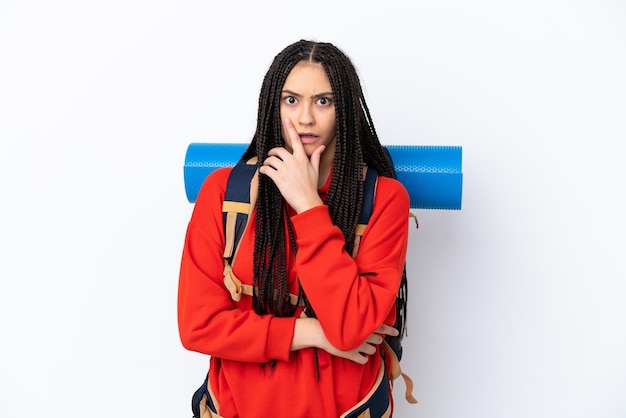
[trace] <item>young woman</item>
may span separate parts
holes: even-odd
[[[201,187],[188,228],[181,263],[178,302],[179,331],[184,348],[210,355],[208,382],[202,403],[204,417],[328,417],[351,416],[350,410],[362,413],[376,389],[382,387],[387,404],[380,416],[390,416],[392,405],[381,352],[384,336],[396,336],[396,300],[405,263],[408,230],[409,198],[405,188],[394,178],[393,167],[379,141],[354,67],[349,58],[334,45],[303,40],[288,46],[275,57],[264,79],[260,93],[257,128],[243,159],[257,158],[258,180],[256,204],[237,249],[236,262],[224,268],[225,237],[222,207],[231,167],[213,171]],[[379,173],[372,214],[354,257],[355,233],[364,196],[363,175],[365,164]],[[377,405],[368,412],[376,417]],[[253,290],[241,293],[242,286]]]

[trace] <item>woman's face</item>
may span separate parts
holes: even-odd
[[[335,108],[332,90],[327,76],[321,64],[302,61],[291,70],[282,88],[280,110],[283,136],[287,149],[291,151],[291,140],[287,134],[284,123],[285,117],[290,119],[299,135],[308,156],[320,145],[326,145],[326,149],[322,155],[322,162],[331,163],[334,155],[336,133],[335,118]]]

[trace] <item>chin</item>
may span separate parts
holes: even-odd
[[[318,143],[313,143],[311,144],[304,144],[303,146],[306,153],[309,156],[320,146],[322,145]]]

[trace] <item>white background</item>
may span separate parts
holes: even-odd
[[[622,1],[496,0],[259,2],[164,1],[3,1],[0,5],[0,417],[190,417],[189,396],[201,382],[208,358],[182,349],[176,330],[176,297],[180,252],[192,205],[186,201],[183,180],[184,155],[189,142],[249,142],[254,129],[258,94],[262,78],[276,52],[301,37],[332,42],[346,51],[358,67],[379,134],[384,144],[457,145],[463,146],[464,195],[462,211],[416,211],[422,226],[410,232],[410,315],[403,367],[414,380],[419,404],[409,406],[402,398],[403,383],[397,385],[397,416],[437,418],[582,417],[626,417],[626,292],[624,200],[626,121],[626,4]]]

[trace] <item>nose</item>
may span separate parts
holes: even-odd
[[[310,125],[314,124],[315,119],[313,113],[313,109],[310,103],[305,103],[301,106],[300,107],[298,117],[298,122],[302,125]]]

